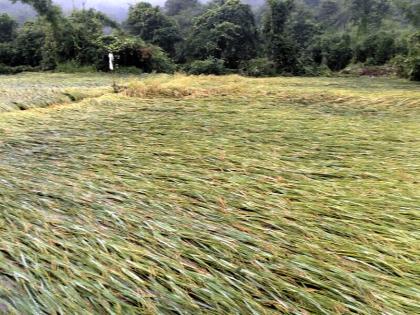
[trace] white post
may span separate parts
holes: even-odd
[[[114,56],[112,52],[110,52],[108,56],[109,58],[109,70],[112,71],[114,70]]]

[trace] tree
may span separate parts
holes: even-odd
[[[92,9],[87,10],[74,10],[66,21],[65,32],[63,40],[63,51],[59,54],[67,59],[71,59],[76,61],[80,64],[95,64],[102,59],[98,50],[99,48],[96,42],[98,38],[104,35],[104,27],[110,27],[118,30],[119,26],[117,23],[101,12]]]
[[[139,37],[147,42],[157,45],[172,56],[175,56],[175,44],[181,40],[180,34],[177,26],[174,20],[162,13],[159,7],[153,7],[150,3],[141,2],[131,7],[130,6],[128,18],[126,24],[128,29],[131,34]]]
[[[352,19],[356,24],[358,26],[359,34],[366,34],[369,29],[375,28],[379,28],[384,18],[390,11],[390,4],[388,0],[350,0],[350,10]]]
[[[293,39],[296,43],[299,49],[305,49],[312,44],[313,38],[320,33],[319,27],[311,13],[304,9],[300,8],[292,13],[289,18],[286,27],[286,31]]]
[[[263,33],[266,44],[266,49],[268,57],[275,63],[277,71],[293,73],[296,71],[297,61],[297,44],[287,31],[287,23],[295,6],[293,0],[268,0],[268,8],[263,19]]]
[[[135,67],[140,69],[145,72],[151,72],[155,71],[159,72],[172,73],[174,72],[175,67],[171,59],[163,52],[161,48],[146,43],[137,37],[131,36],[127,36],[123,34],[116,34],[112,35],[106,35],[99,37],[96,41],[100,54],[103,58],[98,66],[99,69],[104,70],[108,70],[108,58],[107,56],[110,51],[116,56],[118,56],[118,65],[125,67]]]
[[[18,25],[16,21],[13,19],[7,14],[0,14],[0,43],[11,42],[14,38],[16,31]]]
[[[198,0],[167,0],[164,5],[165,13],[169,16],[175,16],[179,15],[183,12],[189,10],[193,8],[196,8],[200,6],[200,4]]]
[[[397,7],[402,13],[405,17],[414,27],[419,28],[420,26],[420,1],[418,0],[397,0],[399,1],[395,1]]]
[[[176,21],[178,25],[180,33],[185,37],[191,30],[193,23],[193,19],[203,13],[203,5],[197,0],[167,0],[164,7],[165,13]]]
[[[51,24],[56,25],[57,25],[60,20],[62,15],[60,7],[57,6],[53,4],[52,0],[10,0],[14,3],[19,2],[31,5],[36,11],[39,15],[45,17]]]
[[[16,65],[39,66],[41,65],[43,57],[43,48],[45,44],[46,38],[46,31],[45,33],[46,24],[39,20],[34,22],[26,22],[23,26],[19,31],[16,38],[15,43],[16,53],[13,64]]]
[[[64,19],[61,9],[59,6],[53,4],[52,0],[12,0],[13,3],[19,2],[30,5],[34,8],[41,18],[48,22],[44,26],[44,30],[47,38],[44,42],[44,46],[41,51],[42,59],[41,66],[46,70],[54,68],[59,61],[59,44],[64,36],[63,35],[63,28],[61,23]]]
[[[337,22],[337,18],[340,12],[340,6],[338,2],[334,0],[324,0],[320,5],[320,7],[317,16],[317,20],[325,26],[328,27],[334,26]]]
[[[351,46],[351,40],[350,36],[346,35],[338,34],[328,34],[320,37],[316,42],[312,48],[313,60],[318,64],[322,64],[327,66],[333,71],[338,71],[344,69],[351,61],[353,54]]]
[[[195,59],[204,60],[210,58],[223,59],[227,68],[237,69],[242,61],[250,60],[256,56],[257,52],[257,32],[254,18],[250,6],[243,4],[238,0],[229,0],[217,3],[213,3],[209,9],[195,20],[192,31],[187,41],[188,56],[189,60]]]
[[[400,53],[395,38],[396,34],[389,32],[384,32],[380,31],[382,32],[373,33],[365,37],[356,44],[354,50],[354,61],[359,62],[366,63],[374,65],[382,65],[386,63],[393,57],[398,53]]]
[[[412,81],[420,81],[420,32],[416,32],[418,33],[413,34],[410,40],[410,44],[409,59],[410,69],[409,76]]]

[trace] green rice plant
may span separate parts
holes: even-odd
[[[420,203],[420,96],[419,86],[405,81],[362,78],[274,78],[254,79],[235,76],[152,76],[140,79],[94,74],[90,76],[60,76],[60,86],[83,91],[97,85],[110,86],[114,79],[125,89],[119,94],[110,92],[73,103],[28,110],[0,113],[0,313],[11,314],[371,314],[415,314],[419,313]],[[0,77],[0,87],[13,99],[13,84],[37,95],[36,89],[29,86],[36,74],[20,77]],[[43,74],[43,80],[53,86],[57,84],[57,74]]]

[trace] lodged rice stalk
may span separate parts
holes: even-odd
[[[0,114],[0,314],[344,314],[417,314],[419,309],[420,197],[420,119],[418,86],[404,81],[336,78],[288,78],[252,79],[235,76],[219,77],[152,76],[130,84],[119,94],[111,93],[66,105]],[[12,99],[11,77],[0,77],[0,83]],[[73,86],[79,77],[68,76],[59,83],[63,86]],[[43,79],[53,85],[54,75],[43,74]],[[91,81],[104,82],[103,75],[92,75]],[[27,75],[26,82],[37,79],[37,75]]]

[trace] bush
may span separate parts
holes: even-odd
[[[413,81],[420,81],[420,32],[416,32],[418,33],[413,34],[409,40],[409,52],[407,56],[399,55],[394,58],[391,62],[397,69],[398,75],[402,77],[408,78]]]
[[[75,61],[69,61],[67,62],[58,64],[55,70],[55,72],[72,73],[88,73],[95,72],[97,71],[95,66],[83,66],[78,63]]]
[[[189,65],[186,68],[186,72],[189,74],[197,75],[204,74],[208,75],[211,74],[218,75],[222,75],[227,73],[227,70],[224,65],[224,61],[220,59],[210,58],[209,59],[203,60],[198,60],[193,62]]]
[[[383,65],[389,61],[397,54],[406,52],[406,48],[402,43],[398,43],[395,39],[396,35],[391,33],[380,32],[380,33],[373,34],[366,37],[358,43],[356,45],[354,50],[355,60],[357,62],[365,63],[368,65]]]
[[[304,64],[300,65],[300,71],[297,75],[312,77],[320,76],[325,77],[329,77],[333,75],[333,73],[331,69],[326,65],[322,64],[320,65],[312,64],[308,63],[310,64]]]
[[[241,72],[246,75],[248,76],[257,77],[265,77],[272,76],[276,75],[275,65],[273,61],[271,61],[267,58],[256,58],[243,63],[241,66]]]
[[[312,46],[310,50],[312,55],[312,59],[319,65],[326,65],[333,71],[339,71],[343,69],[350,63],[353,56],[353,52],[351,46],[351,41],[349,35],[332,35],[334,36],[321,37],[317,39],[316,43]]]
[[[420,56],[416,56],[411,59],[411,68],[409,74],[409,76],[410,80],[415,81],[420,81]]]
[[[117,67],[114,72],[120,74],[140,75],[143,74],[143,70],[133,66],[123,66],[121,67]]]
[[[409,57],[410,55],[409,61],[410,67],[409,78],[414,81],[420,81],[420,32],[417,32],[411,36],[410,40]]]
[[[13,62],[13,61],[15,54],[15,50],[12,44],[8,43],[0,43],[0,63],[11,65]]]
[[[100,60],[97,66],[99,70],[108,71],[108,53],[111,51],[115,56],[115,62],[117,67],[135,67],[147,73],[155,72],[162,73],[173,73],[175,70],[175,66],[172,60],[159,47],[147,44],[141,40],[133,37],[119,37],[110,35],[108,36],[104,36],[98,39],[98,46],[101,47],[98,51],[98,60]]]
[[[398,55],[391,60],[390,63],[396,70],[396,74],[401,77],[405,78],[409,78],[410,74],[410,66],[411,68],[410,62],[410,58],[406,56]]]
[[[40,69],[40,67],[22,66],[11,67],[3,64],[0,64],[0,74],[17,74],[23,72],[27,72],[25,71],[32,72],[39,71]]]

